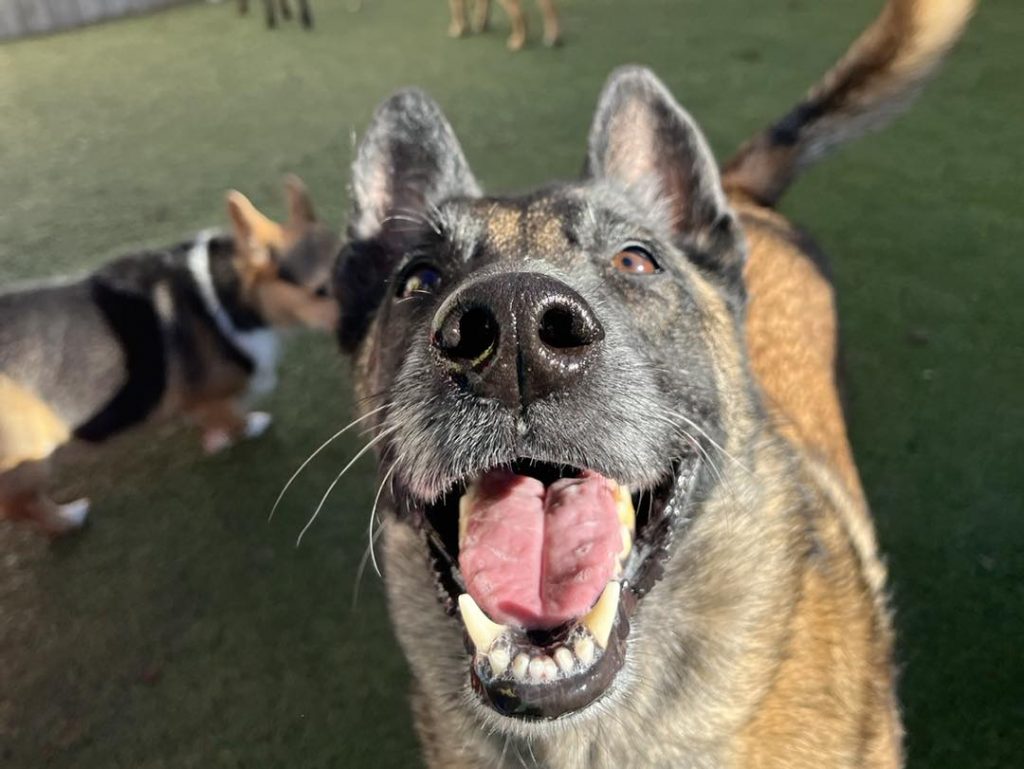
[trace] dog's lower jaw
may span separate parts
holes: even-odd
[[[530,722],[501,716],[483,705],[470,689],[467,660],[459,621],[446,616],[432,588],[434,578],[422,550],[422,539],[414,528],[389,516],[385,535],[384,556],[392,618],[414,676],[416,722],[430,766],[479,767],[533,765],[555,767],[688,766],[729,766],[729,735],[737,734],[770,680],[771,670],[751,669],[743,662],[752,650],[779,648],[791,611],[799,533],[786,513],[754,517],[736,503],[740,498],[757,510],[766,492],[788,499],[786,506],[798,504],[797,495],[784,489],[765,490],[759,480],[736,468],[712,488],[694,513],[691,525],[667,563],[665,576],[640,603],[626,649],[626,663],[604,696],[581,712],[552,721]],[[721,565],[719,573],[709,574],[699,566],[710,559]],[[769,476],[784,477],[778,467],[767,466]]]

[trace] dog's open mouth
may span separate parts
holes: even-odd
[[[464,478],[439,499],[415,511],[433,563],[441,601],[451,615],[459,615],[465,632],[472,686],[484,702],[500,714],[527,719],[551,719],[583,709],[604,694],[624,662],[630,615],[658,578],[697,466],[690,460],[674,463],[655,487],[634,491],[590,469],[522,459]]]

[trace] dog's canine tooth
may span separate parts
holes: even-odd
[[[622,542],[622,548],[618,556],[619,563],[625,563],[632,550],[633,543],[631,531],[624,525],[620,526],[620,531]]]
[[[462,620],[477,650],[482,653],[486,654],[495,640],[507,631],[507,627],[493,622],[478,606],[472,597],[467,593],[463,593],[458,600]]]
[[[524,653],[519,653],[512,662],[512,673],[514,678],[518,681],[525,681],[530,664],[530,658]]]
[[[603,649],[607,647],[608,639],[617,614],[621,588],[620,582],[610,581],[602,593],[594,607],[583,619],[582,623],[592,634],[596,643]]]
[[[501,676],[505,672],[509,665],[510,661],[510,654],[508,649],[503,645],[493,648],[487,655],[491,670],[492,676],[496,678]]]
[[[478,483],[478,479],[473,479],[467,486],[464,494],[460,497],[459,502],[458,538],[460,548],[462,548],[469,520],[469,514],[471,505],[474,500]]]
[[[553,653],[554,660],[560,670],[565,674],[571,673],[575,666],[575,660],[572,653],[566,647],[560,647]]]
[[[635,530],[635,510],[632,501],[629,488],[624,485],[618,485],[614,492],[618,516],[621,524],[627,528],[631,535]]]
[[[593,662],[594,656],[594,644],[591,638],[584,636],[575,642],[573,648],[575,655],[580,661],[585,668]]]

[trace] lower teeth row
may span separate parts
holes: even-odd
[[[531,656],[524,652],[519,652],[513,659],[508,647],[503,644],[494,646],[486,655],[492,678],[500,678],[508,672],[514,680],[521,682],[546,682],[553,681],[563,676],[568,676],[592,664],[598,651],[592,639],[586,635],[582,635],[572,645],[572,651],[566,646],[560,646],[549,655]]]

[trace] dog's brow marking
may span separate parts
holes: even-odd
[[[488,212],[487,231],[487,237],[495,249],[499,251],[510,252],[515,248],[520,237],[521,227],[523,215],[521,211],[495,203]]]
[[[563,231],[562,224],[558,217],[552,214],[548,208],[544,207],[532,208],[527,215],[527,222],[529,245],[531,250],[543,253],[554,254],[564,251],[567,245],[567,241]]]

